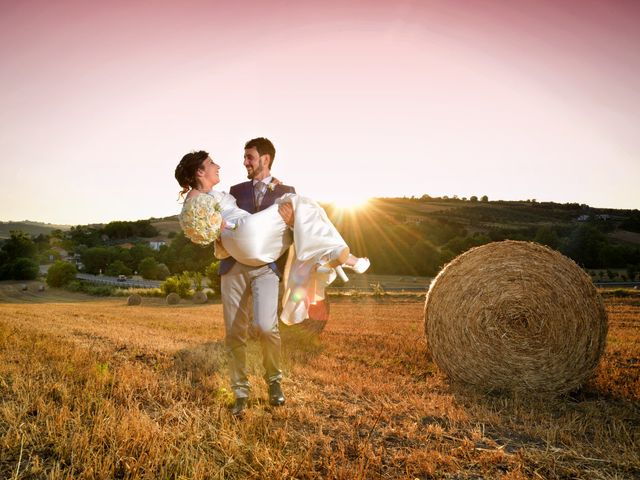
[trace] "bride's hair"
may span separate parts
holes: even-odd
[[[184,195],[186,193],[192,188],[197,188],[196,173],[199,168],[201,168],[203,161],[209,157],[209,153],[205,151],[198,151],[185,154],[175,169],[175,177],[182,189],[180,196]]]

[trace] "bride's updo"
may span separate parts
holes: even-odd
[[[199,151],[186,154],[181,160],[175,170],[175,177],[179,184],[184,189],[179,193],[182,195],[188,192],[192,188],[197,188],[196,173],[198,169],[202,167],[202,163],[209,157],[209,153],[205,151]]]

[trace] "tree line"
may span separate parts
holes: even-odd
[[[545,206],[536,204],[536,209],[547,208],[546,212],[537,217],[536,211],[530,208],[502,210],[493,207],[483,198],[476,207],[437,211],[412,217],[412,210],[400,202],[375,202],[367,209],[352,215],[326,205],[327,213],[356,255],[369,257],[372,262],[371,273],[425,276],[434,276],[441,267],[456,256],[472,247],[506,239],[534,241],[558,250],[586,269],[627,269],[628,279],[634,279],[640,269],[640,247],[614,242],[606,235],[618,226],[630,231],[640,232],[640,212],[635,211],[618,222],[605,221],[594,216],[587,222],[568,221],[586,207],[578,204]],[[0,279],[36,279],[39,264],[49,262],[50,258],[59,259],[59,255],[51,245],[57,245],[76,256],[86,273],[129,276],[136,273],[144,278],[161,280],[188,271],[209,275],[214,261],[213,248],[194,245],[180,233],[170,234],[171,242],[157,250],[152,249],[144,238],[158,233],[148,220],[133,222],[112,222],[103,227],[77,226],[66,232],[57,230],[48,235],[30,236],[22,232],[11,232],[11,237],[0,245]],[[551,224],[518,226],[518,220],[537,221],[544,218],[551,219]],[[127,248],[112,244],[115,239],[129,239],[134,246]],[[434,200],[421,198],[414,202],[428,202]]]

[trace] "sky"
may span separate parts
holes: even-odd
[[[489,199],[576,202],[598,207],[640,209],[640,3],[634,0],[549,0],[242,1],[193,0],[173,1],[0,0],[0,219],[74,225],[167,216],[179,213],[178,186],[172,174],[182,155],[204,148],[222,168],[220,190],[247,179],[242,162],[244,142],[261,135],[272,139],[277,151],[272,172],[283,182],[320,201],[347,204],[371,197],[488,195]]]

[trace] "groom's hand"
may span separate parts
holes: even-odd
[[[294,223],[294,219],[293,208],[291,203],[281,203],[278,208],[279,213],[283,220],[289,227],[293,227]]]

